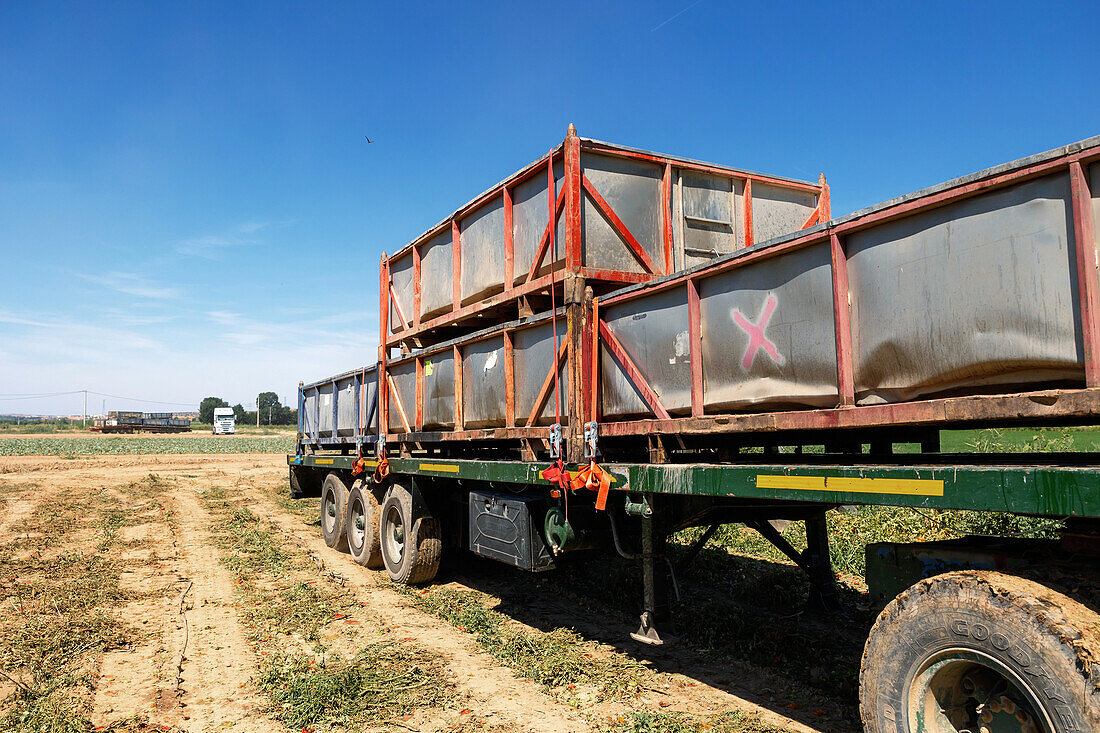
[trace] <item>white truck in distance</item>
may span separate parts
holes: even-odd
[[[226,407],[214,408],[213,430],[213,434],[217,435],[222,434],[235,434],[235,416],[232,408]]]

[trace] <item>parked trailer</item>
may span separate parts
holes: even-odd
[[[147,413],[123,411],[110,411],[106,418],[99,418],[95,419],[91,430],[96,432],[122,434],[129,434],[139,432],[166,433],[191,432],[191,420],[174,418],[171,413]]]
[[[865,646],[860,683],[861,714],[867,731],[1100,731],[1100,454],[944,454],[937,438],[941,427],[1094,425],[1100,415],[1100,337],[1095,218],[1100,212],[1100,137],[928,189],[612,293],[575,288],[559,309],[445,339],[406,343],[402,354],[385,340],[380,363],[300,388],[298,449],[288,458],[292,491],[320,497],[322,532],[328,544],[403,583],[426,583],[435,576],[443,547],[466,550],[529,570],[550,569],[563,555],[604,546],[640,563],[644,590],[637,641],[663,644],[676,568],[665,561],[667,537],[682,528],[706,527],[689,561],[722,523],[739,522],[756,529],[808,574],[813,606],[833,608],[838,603],[824,512],[844,504],[1003,512],[1064,520],[1060,540],[995,543],[983,538],[867,548],[869,594],[884,605]],[[781,519],[805,522],[808,548],[799,553],[769,523]],[[577,222],[565,216],[565,247],[583,236]]]

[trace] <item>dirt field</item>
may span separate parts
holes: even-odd
[[[843,620],[794,619],[797,608],[756,615],[736,605],[738,581],[789,586],[790,569],[763,562],[722,566],[687,581],[685,590],[695,601],[688,642],[655,652],[626,640],[639,597],[631,567],[617,563],[536,577],[473,558],[451,559],[430,589],[404,590],[323,545],[312,501],[289,501],[282,454],[156,455],[0,456],[0,606],[1,730],[159,730],[692,731],[845,731],[857,729],[852,677],[867,619]]]

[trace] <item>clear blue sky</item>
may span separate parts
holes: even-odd
[[[0,413],[79,413],[79,397],[12,401],[8,395],[81,389],[192,405],[211,394],[247,404],[269,388],[293,401],[296,384],[370,362],[377,348],[377,262],[473,196],[558,143],[571,121],[584,136],[808,180],[825,171],[832,186],[835,215],[956,176],[1100,133],[1096,45],[1100,3],[746,3],[700,2],[500,3],[477,9],[467,3],[4,3],[0,8],[0,254]],[[106,409],[154,409],[154,405],[110,399]]]

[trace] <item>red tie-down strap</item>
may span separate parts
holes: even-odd
[[[550,494],[555,498],[561,497],[562,493],[570,488],[569,474],[565,467],[562,459],[558,459],[554,464],[543,470],[540,474],[542,478],[557,486]]]
[[[390,470],[387,457],[383,455],[379,460],[373,475],[373,479],[375,483],[382,483],[389,474]]]
[[[578,491],[582,489],[589,489],[597,492],[595,506],[597,510],[604,510],[612,481],[612,477],[597,465],[594,461],[579,470],[571,476],[564,466],[563,460],[559,460],[541,472],[542,478],[557,486],[551,493],[555,498],[559,498],[564,490]]]

